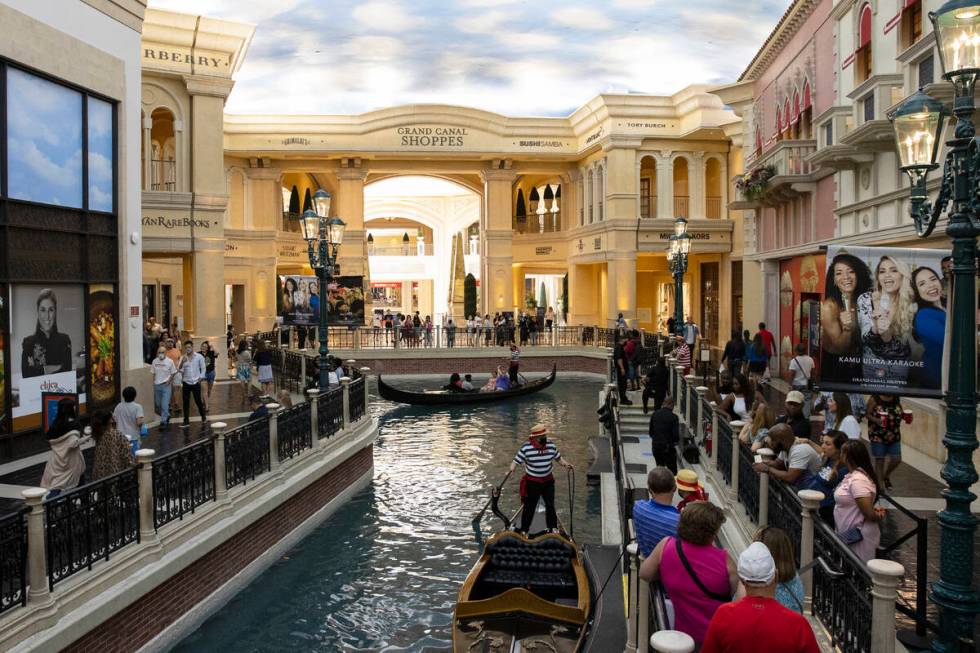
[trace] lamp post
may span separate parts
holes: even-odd
[[[329,218],[331,197],[327,191],[319,188],[313,196],[314,209],[307,209],[298,219],[302,229],[303,237],[308,244],[308,255],[310,264],[318,278],[320,294],[319,309],[319,390],[324,391],[329,386],[328,345],[328,313],[329,309],[328,286],[333,277],[337,257],[346,225],[339,217]]]
[[[980,152],[972,120],[975,85],[980,69],[980,1],[951,0],[929,15],[934,27],[944,75],[954,86],[953,114],[957,124],[944,161],[942,184],[935,205],[929,203],[926,188],[927,174],[938,167],[937,159],[945,121],[949,114],[943,105],[920,90],[902,102],[889,117],[893,122],[901,168],[911,179],[911,214],[919,237],[930,236],[941,213],[952,200],[946,231],[952,242],[953,272],[947,310],[951,320],[946,394],[946,436],[947,460],[940,474],[949,486],[943,493],[947,506],[936,515],[941,528],[940,579],[930,587],[929,597],[940,609],[939,636],[931,642],[934,651],[948,653],[961,650],[961,643],[973,640],[973,622],[980,606],[980,597],[973,586],[973,547],[977,521],[969,507],[976,497],[969,489],[979,478],[971,457],[978,445],[976,429],[976,325],[975,288],[977,245],[980,223],[975,198],[980,188]]]
[[[683,276],[687,270],[688,260],[688,254],[690,250],[690,237],[687,231],[688,222],[685,218],[679,217],[675,219],[674,232],[669,239],[669,247],[667,256],[669,269],[673,275],[675,286],[675,333],[679,335],[683,334],[684,317],[683,312]]]

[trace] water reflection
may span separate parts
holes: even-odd
[[[595,409],[601,383],[584,377],[564,378],[545,391],[515,403],[446,409],[398,406],[379,400],[371,402],[382,428],[375,450],[375,477],[371,487],[355,497],[176,648],[181,652],[200,651],[438,651],[450,649],[452,611],[459,587],[478,555],[478,535],[471,520],[487,501],[489,487],[501,481],[512,458],[534,423],[548,424],[563,455],[576,465],[575,528],[579,542],[600,542],[599,489],[586,487],[585,471],[592,458],[587,439],[597,432]],[[518,507],[516,474],[505,488],[500,504],[505,515]],[[566,476],[557,473],[558,516],[568,521]],[[488,509],[479,526],[484,536],[500,526]],[[398,382],[399,387],[421,388],[424,382]]]

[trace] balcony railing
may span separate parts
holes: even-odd
[[[155,191],[176,192],[176,162],[173,160],[151,160],[150,164],[150,190]]]
[[[689,196],[674,196],[674,217],[690,217],[690,205]]]
[[[657,218],[657,207],[658,203],[656,195],[648,196],[640,196],[640,217],[644,219],[653,218]]]
[[[367,248],[369,256],[433,256],[433,246],[430,242],[422,245],[411,244],[400,246],[377,246],[372,244],[368,244]]]
[[[552,233],[561,231],[561,212],[556,213],[536,214],[527,216],[525,219],[515,218],[513,222],[513,228],[516,233],[523,234],[531,234]]]
[[[711,219],[720,219],[722,216],[722,197],[707,197],[705,201],[705,217]]]

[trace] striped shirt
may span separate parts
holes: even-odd
[[[691,351],[689,347],[685,342],[675,347],[674,354],[678,365],[679,365],[686,369],[691,367]]]
[[[552,473],[554,461],[560,459],[561,455],[554,443],[549,441],[543,449],[536,449],[529,441],[523,444],[515,456],[514,463],[524,465],[527,476],[533,479],[547,478]]]
[[[636,502],[633,507],[632,514],[637,543],[640,551],[644,557],[648,557],[662,538],[676,535],[677,528],[681,513],[673,506],[661,504],[650,499]]]

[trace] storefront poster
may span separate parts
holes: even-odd
[[[316,326],[319,322],[319,307],[320,297],[318,280],[315,276],[281,275],[277,303],[278,313],[285,326]],[[328,321],[329,325],[364,325],[365,296],[362,276],[341,276],[333,278],[329,285],[327,298],[329,302]]]
[[[90,403],[94,405],[110,405],[116,400],[116,371],[117,367],[116,348],[116,315],[113,288],[109,285],[94,285],[89,287],[88,316],[88,330]]]
[[[941,260],[950,253],[945,250],[832,246],[828,248],[825,290],[821,310],[821,389],[871,393],[900,394],[904,396],[937,397],[942,396],[942,368],[946,314],[946,286],[943,282]]]
[[[816,344],[811,337],[809,325],[809,307],[814,303],[818,305],[822,298],[823,284],[823,272],[826,265],[823,254],[809,254],[781,261],[780,266],[779,299],[779,339],[777,353],[779,357],[780,372],[786,374],[798,344],[803,344],[806,350],[814,352],[811,355],[817,358]]]
[[[87,341],[85,337],[84,290],[82,285],[44,285],[25,284],[11,286],[9,320],[11,327],[10,360],[12,369],[10,375],[13,419],[41,414],[41,392],[77,393],[82,404],[86,401],[86,379],[85,358]],[[38,425],[35,417],[29,421],[14,425],[15,430]]]

